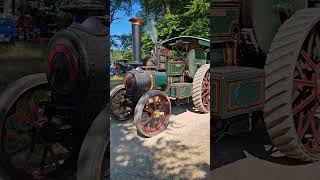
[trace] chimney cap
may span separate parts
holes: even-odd
[[[131,18],[129,21],[133,24],[141,25],[141,24],[145,21],[140,18]]]

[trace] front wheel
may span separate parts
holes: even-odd
[[[109,115],[107,106],[96,118],[90,128],[82,145],[78,161],[77,180],[105,180],[109,178],[110,171],[109,170],[109,148],[110,144],[109,137],[110,137],[108,120]]]
[[[49,101],[48,92],[48,82],[45,74],[34,74],[22,78],[13,83],[10,87],[4,91],[0,98],[0,156],[1,162],[4,167],[6,172],[13,178],[22,180],[27,179],[48,179],[53,178],[60,174],[64,174],[62,171],[66,172],[68,170],[60,168],[66,165],[65,162],[71,154],[71,151],[68,145],[60,140],[57,132],[69,134],[67,127],[63,132],[62,129],[54,129],[50,120],[46,114],[45,103]],[[64,139],[69,139],[70,137],[65,134]]]
[[[142,96],[138,102],[135,109],[134,116],[134,122],[137,128],[138,134],[139,135],[143,137],[151,137],[156,135],[164,131],[167,127],[169,122],[169,118],[171,113],[171,103],[167,95],[160,91],[150,91]]]

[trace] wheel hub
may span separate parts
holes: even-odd
[[[157,109],[154,113],[154,118],[159,118],[160,117],[162,113],[158,110]]]

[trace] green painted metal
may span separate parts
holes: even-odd
[[[220,96],[220,94],[218,94],[219,87],[218,84],[219,86],[219,81],[217,80],[213,80],[212,78],[211,83],[211,92],[212,92],[210,96],[210,99],[211,97],[213,103],[211,105],[211,113],[219,114],[217,113],[219,113],[219,109],[218,109],[220,105],[218,103],[218,99]],[[212,69],[211,72],[213,72]]]
[[[168,76],[183,75],[185,69],[185,65],[182,61],[181,63],[172,61],[168,61],[167,64],[167,72]]]
[[[219,113],[217,112],[213,115],[222,119],[233,117],[241,114],[253,112],[262,109],[264,104],[264,70],[253,68],[242,67],[232,66],[226,66],[224,67],[218,67],[213,69],[213,85],[216,92],[213,96],[213,105],[218,104],[218,106],[214,107],[216,111],[220,109]],[[218,94],[220,100],[217,104],[218,98],[216,94]]]
[[[190,36],[178,36],[180,37],[176,37],[163,41],[161,44],[161,46],[167,48],[167,49],[177,51],[177,50],[180,51],[188,52],[192,47],[187,45],[188,44],[192,44],[201,46],[199,47],[204,50],[209,48],[210,46],[210,40],[207,40],[207,39]]]
[[[226,9],[225,11],[225,15],[223,16],[212,16],[211,21],[211,25],[217,25],[213,27],[213,32],[217,38],[220,36],[226,36],[227,33],[228,35],[234,22],[236,22],[238,17],[238,13],[237,10],[233,9]]]
[[[203,40],[201,39],[197,42],[199,42],[199,44],[206,47],[210,47],[210,42],[207,40]]]
[[[152,74],[154,81],[154,85],[153,89],[156,89],[160,87],[161,88],[166,87],[168,83],[168,77],[166,73],[160,73],[156,71],[150,71],[151,75]]]
[[[275,35],[284,21],[297,11],[307,7],[307,0],[246,0],[238,1],[218,0],[213,2],[211,17],[211,26],[212,40],[210,56],[214,68],[212,70],[213,74],[212,87],[212,92],[211,97],[213,101],[211,106],[215,117],[218,117],[223,119],[263,109],[263,102],[257,106],[253,106],[252,102],[257,102],[263,100],[264,88],[263,82],[264,76],[263,70],[252,68],[233,66],[235,67],[225,66],[226,58],[226,51],[225,44],[234,41],[231,30],[233,25],[238,21],[240,28],[244,28],[241,23],[245,23],[246,28],[252,28],[255,37],[261,52],[268,53],[270,46]],[[248,8],[249,13],[245,11],[244,7]],[[251,79],[258,76],[262,79]],[[238,12],[242,12],[242,17],[239,16]],[[230,80],[235,82],[230,84]],[[242,6],[240,7],[240,2]]]
[[[189,51],[186,59],[188,63],[188,68],[190,72],[192,78],[193,78],[196,72],[200,67],[206,63],[206,56],[203,50],[199,48],[195,48],[197,49],[192,49]]]
[[[187,98],[192,96],[192,83],[174,83],[172,84],[171,84],[169,88],[170,88],[170,91],[169,96],[175,98],[180,99]]]
[[[179,76],[173,76],[172,79],[172,83],[180,83],[181,81],[181,77]]]
[[[211,54],[210,56],[211,60],[210,60],[214,67],[221,66],[225,65],[224,64],[224,46],[223,48],[222,44],[213,44],[211,50]]]

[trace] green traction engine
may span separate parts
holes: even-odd
[[[208,62],[210,42],[205,39],[187,36],[172,38],[161,43],[161,48],[159,48],[155,66],[142,66],[141,59],[141,25],[143,21],[134,17],[131,21],[133,30],[133,35],[134,69],[126,73],[123,84],[116,87],[110,92],[111,100],[112,117],[117,120],[124,121],[133,118],[139,135],[143,137],[151,137],[164,131],[168,125],[171,112],[171,102],[177,105],[189,103],[191,99],[195,107],[200,113],[208,113],[210,110],[210,72],[209,74],[210,65]],[[172,57],[169,55],[172,51],[176,54]]]
[[[213,0],[211,10],[212,37],[211,42],[211,81],[212,95],[211,116],[213,120],[213,135],[216,140],[220,140],[225,134],[236,133],[230,129],[239,131],[252,129],[259,118],[264,120],[265,126],[275,148],[287,156],[305,161],[316,161],[320,159],[320,100],[320,0],[279,0],[275,1],[265,0]],[[244,122],[247,128],[236,127]]]

